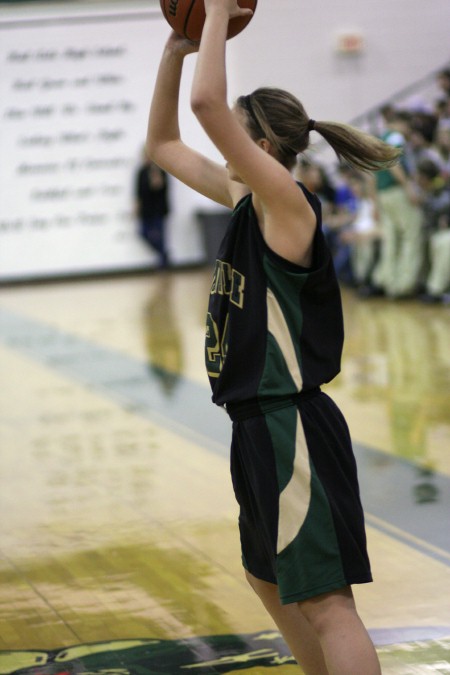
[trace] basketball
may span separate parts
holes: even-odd
[[[200,41],[203,27],[206,17],[203,0],[160,0],[161,8],[165,18],[174,31],[179,35],[195,42]],[[230,19],[227,37],[228,40],[240,33],[248,24],[252,18],[252,14],[247,16]],[[238,0],[238,3],[241,8],[249,8],[254,12],[257,4],[257,0]]]

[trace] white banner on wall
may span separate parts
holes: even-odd
[[[38,17],[0,22],[0,281],[150,267],[156,256],[139,240],[133,209],[134,176],[142,153],[149,102],[157,65],[167,31],[161,32],[161,14],[154,11],[111,13],[54,17]],[[171,236],[173,249],[178,243],[182,250],[173,254],[182,263],[197,262],[203,255],[197,226],[192,217],[184,222],[181,217],[182,237]]]

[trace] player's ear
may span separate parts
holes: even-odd
[[[271,154],[271,144],[269,140],[265,138],[262,138],[257,141],[257,143],[266,153]]]

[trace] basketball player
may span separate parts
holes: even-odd
[[[241,510],[239,519],[243,562],[248,579],[307,675],[380,675],[377,654],[356,609],[350,585],[372,581],[355,462],[346,423],[336,405],[319,388],[339,373],[343,338],[342,310],[338,285],[321,229],[320,202],[290,175],[298,154],[307,148],[312,130],[322,135],[345,161],[360,169],[373,170],[395,163],[398,150],[345,125],[311,120],[298,100],[284,91],[263,88],[238,99],[232,110],[228,105],[225,54],[228,19],[248,12],[239,8],[235,0],[205,0],[207,16],[199,48],[172,33],[162,56],[150,113],[147,150],[157,164],[200,193],[233,210],[230,224],[218,253],[207,316],[206,362],[215,404],[225,406],[233,422],[231,465],[234,489]],[[184,56],[199,49],[191,94],[192,111],[227,162],[226,168],[209,160],[185,145],[180,138],[177,108]]]

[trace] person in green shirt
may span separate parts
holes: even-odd
[[[379,171],[376,175],[376,195],[382,233],[382,240],[379,261],[374,271],[373,278],[374,287],[381,290],[387,296],[393,298],[409,297],[416,294],[421,281],[420,277],[424,262],[425,249],[422,228],[421,210],[418,205],[418,192],[408,165],[408,151],[407,138],[410,124],[408,112],[395,111],[387,125],[387,129],[382,138],[387,144],[403,149],[401,161],[393,167]]]

